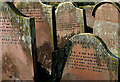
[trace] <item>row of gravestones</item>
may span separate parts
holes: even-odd
[[[109,1],[111,0],[108,0],[108,3],[107,0],[106,1],[107,2],[103,1],[99,2],[101,3],[96,4],[94,8],[93,8],[90,6],[86,8],[85,7],[86,17],[86,27],[93,28],[93,34],[97,35],[104,40],[105,44],[107,45],[111,52],[118,56],[118,55],[120,51],[120,45],[119,47],[120,39],[119,40],[120,32],[120,25],[119,27],[120,23],[120,3]]]
[[[38,60],[50,73],[51,71],[51,64],[52,60],[51,59],[53,49],[54,51],[54,46],[55,42],[53,41],[54,37],[53,38],[54,30],[52,29],[55,29],[52,24],[54,19],[52,19],[52,6],[43,4],[38,2],[30,3],[31,2],[26,3],[23,2],[19,3],[15,3],[16,8],[27,16],[34,17],[35,17],[36,40],[37,48],[37,52]],[[83,19],[83,11],[81,9],[77,9],[72,3],[68,2],[67,3],[63,3],[58,6],[55,12],[56,12],[56,27],[57,33],[58,47],[60,48],[65,44],[68,39],[74,35],[84,31],[83,27],[83,23],[81,24],[80,25],[81,20],[79,19]]]
[[[118,80],[120,71],[119,73],[120,68],[118,68],[119,63],[118,62],[119,58],[120,46],[120,23],[120,7],[119,3],[108,1],[110,2],[101,2],[97,4],[94,8],[92,12],[92,15],[88,14],[87,15],[89,19],[86,20],[88,21],[92,21],[88,24],[93,28],[93,34],[97,35],[99,36],[95,36],[90,34],[82,34],[76,35],[70,39],[64,47],[58,50],[53,53],[53,62],[53,80],[60,80],[62,77],[62,80]],[[90,9],[88,12],[89,13]]]
[[[46,5],[40,2],[19,2],[12,4],[14,3],[8,3],[0,2],[0,28],[0,38],[1,42],[0,51],[2,55],[2,74],[2,79],[5,80],[10,80],[19,79],[23,80],[27,79],[32,80],[34,75],[35,78],[33,79],[38,78],[44,76],[50,75],[51,73],[52,56],[52,52],[54,49],[53,33],[52,18],[52,6]],[[59,11],[59,9],[56,10],[56,14],[60,12],[61,13],[66,12],[63,16],[67,15],[66,19],[64,19],[64,21],[68,21],[68,23],[65,23],[61,21],[61,17],[57,17],[58,19],[57,23],[58,22],[61,22],[62,26],[65,27],[62,29],[58,28],[57,30],[61,29],[60,30],[59,34],[56,36],[60,36],[60,40],[59,41],[65,39],[64,40],[64,41],[69,38],[78,33],[79,33],[80,29],[80,17],[82,19],[83,16],[79,13],[82,13],[82,10],[75,8],[73,4],[68,2],[63,4],[64,5],[57,8],[63,9],[62,7],[67,8],[65,10]],[[64,34],[60,33],[61,32],[65,29],[64,28],[66,28]],[[46,75],[42,74],[43,70],[45,71]],[[66,4],[68,4],[68,6],[67,7],[63,6]],[[67,31],[67,27],[71,27],[68,29]],[[46,78],[44,77],[43,77],[44,79]],[[75,20],[74,22],[72,21]],[[77,18],[77,22],[76,20]],[[81,25],[83,27],[82,25],[83,23]],[[34,72],[33,70],[34,68]]]
[[[120,71],[119,73],[120,68],[118,68],[119,62],[118,64],[118,59],[120,47],[119,48],[120,42],[120,19],[120,7],[119,3],[109,2],[100,2],[93,8],[95,9],[90,9],[93,7],[89,7],[85,9],[86,21],[86,28],[89,28],[88,33],[90,30],[90,28],[93,28],[93,34],[98,35],[99,37],[88,34],[87,35],[83,34],[76,35],[70,39],[64,47],[59,50],[55,51],[53,54],[53,81],[60,80],[60,79],[65,80],[89,80],[118,80]]]
[[[117,75],[118,71],[118,58],[109,51],[106,47],[101,40],[90,35],[77,35],[73,37],[72,36],[76,34],[84,32],[83,10],[76,8],[72,3],[68,2],[63,3],[58,6],[56,10],[56,19],[57,31],[58,47],[62,49],[56,51],[55,56],[53,52],[53,62],[52,59],[52,53],[54,49],[53,33],[52,18],[52,6],[45,5],[40,2],[40,3],[36,2],[32,3],[28,2],[23,3],[22,2],[18,3],[15,3],[16,9],[13,4],[9,3],[0,3],[1,4],[0,9],[1,10],[0,15],[0,40],[2,59],[3,62],[2,65],[3,70],[2,75],[2,79],[19,79],[23,80],[27,79],[32,80],[34,75],[39,75],[39,68],[35,68],[42,64],[45,69],[51,74],[51,63],[53,66],[52,71],[53,81],[61,79],[62,73],[63,72],[63,80],[64,79],[72,79],[76,80],[77,79],[81,80],[98,79],[118,79]],[[119,46],[119,42],[117,42],[119,35],[118,36],[115,45]],[[104,23],[99,24],[100,20],[93,25],[99,25]],[[99,30],[100,29],[94,31],[94,33],[97,32],[102,34]],[[94,12],[95,13],[99,12],[96,10],[98,6],[96,6]],[[119,32],[117,26],[115,31],[115,28],[114,30],[115,32]],[[101,38],[104,40],[109,48],[109,44],[103,39],[101,34]],[[89,74],[94,74],[90,76],[92,77],[86,76]],[[66,66],[64,70],[65,71],[64,73],[63,70],[64,66],[65,65]],[[65,64],[65,63],[67,58],[68,59],[66,65]],[[66,43],[67,47],[63,47]],[[72,70],[75,70],[74,75]],[[112,36],[116,38],[117,35]],[[104,62],[107,60],[105,59],[108,59],[108,62]],[[33,18],[29,18],[31,17],[35,17],[35,19]],[[109,33],[108,29],[106,33]],[[103,68],[100,66],[102,64]],[[84,75],[82,75],[78,74],[80,73]],[[103,56],[107,57],[109,58],[104,58],[105,57]],[[119,17],[119,13],[118,11],[118,15]],[[34,72],[32,71],[34,68]],[[112,41],[114,41],[113,38]],[[98,20],[97,18],[96,21]],[[117,24],[112,24],[115,25]],[[113,27],[112,25],[111,28]],[[76,37],[78,38],[73,38]],[[37,51],[36,49],[37,46]],[[86,55],[88,56],[83,56]]]

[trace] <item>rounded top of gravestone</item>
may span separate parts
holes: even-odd
[[[39,2],[28,2],[30,1],[22,2],[16,2],[15,5],[17,8],[22,8],[29,7],[29,5],[34,6],[32,7],[40,6],[47,7],[51,7],[51,5],[48,5],[43,3],[39,0],[37,1]],[[22,7],[22,5],[23,5],[23,6]]]
[[[96,17],[95,16],[95,13],[98,8],[103,4],[108,3],[113,4],[118,10],[119,12],[120,10],[120,5],[119,1],[109,0],[104,0],[102,1],[97,3],[94,7],[92,11],[92,16]]]
[[[62,11],[67,10],[71,10],[77,8],[71,3],[73,2],[62,2],[64,3],[60,3],[57,8],[56,11],[57,12],[61,12],[61,10],[62,8]]]
[[[106,52],[107,51],[112,57],[113,55],[113,57],[118,59],[118,57],[113,54],[107,47],[103,40],[99,37],[89,33],[83,33],[75,35],[73,37],[69,39],[72,43],[76,43],[78,40],[79,43],[83,43],[87,44],[87,46],[90,46],[91,45],[99,51],[96,52],[100,54],[99,55],[101,54],[102,56],[101,50],[102,52],[103,47],[102,49],[103,46]],[[89,44],[90,45],[88,45],[88,44]]]

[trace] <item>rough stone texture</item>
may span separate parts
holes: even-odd
[[[31,29],[36,29],[33,27],[31,27],[31,24],[34,23],[33,18],[24,17],[21,13],[19,13],[14,6],[14,5],[0,2],[0,35],[1,39],[0,43],[1,47],[0,46],[2,53],[2,80],[33,80],[33,69],[32,52],[32,40],[30,40],[34,37],[31,37]]]
[[[59,4],[55,12],[56,12],[56,25],[57,33],[58,47],[60,48],[64,46],[65,44],[69,39],[71,37],[76,34],[81,33],[85,32],[84,31],[84,27],[83,14],[83,10],[81,9],[76,8],[71,2],[66,2]]]
[[[87,27],[92,28],[93,28],[94,22],[94,17],[92,15],[92,9],[94,9],[90,6],[86,6],[88,7],[84,8],[86,17],[86,21]]]
[[[120,10],[119,10],[120,8],[116,8],[118,7],[116,6],[112,3],[105,3],[101,4],[97,6],[94,8],[95,12],[94,11],[95,17],[94,15],[95,19],[94,17],[95,20],[93,30],[94,34],[99,36],[105,43],[112,53],[114,53],[117,57],[120,53],[119,54],[120,50]]]
[[[19,11],[20,11],[27,16],[34,17],[35,17],[35,22],[36,36],[37,52],[38,60],[43,66],[45,68],[50,72],[48,73],[51,73],[51,69],[52,57],[51,59],[52,54],[51,56],[53,49],[53,36],[52,32],[53,34],[52,29],[52,7],[48,5],[46,5],[40,2],[17,2],[16,4],[15,2],[16,9],[17,7]]]
[[[110,52],[108,48],[106,46],[104,42],[97,36],[95,36],[91,34],[78,34],[80,35],[76,35],[71,38],[70,39],[64,47],[59,50],[54,52],[53,55],[53,80],[60,80],[62,75],[62,80],[117,80],[118,78],[118,58]]]

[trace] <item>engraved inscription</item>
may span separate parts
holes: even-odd
[[[2,37],[2,42],[0,43],[5,44],[22,44],[22,36],[21,38],[23,30],[18,30],[21,25],[24,25],[22,23],[18,24],[17,25],[17,21],[15,19],[17,18],[12,17],[10,20],[10,18],[6,16],[2,16],[1,18],[0,16],[0,30],[1,34],[0,37]]]
[[[77,69],[82,70],[92,71],[97,72],[102,72],[106,70],[111,70],[107,68],[108,66],[106,62],[107,61],[100,61],[98,57],[96,56],[96,52],[92,52],[92,54],[89,50],[89,49],[85,49],[86,50],[81,49],[79,44],[75,44],[72,51],[71,50],[71,55],[68,60],[67,63],[66,67],[69,68]],[[77,48],[78,46],[79,50],[78,52]],[[92,50],[94,49],[90,49],[91,50]],[[84,51],[86,52],[83,52]]]
[[[98,39],[95,38],[97,37],[94,37],[89,34],[81,34],[73,36],[70,40],[72,42],[72,46],[65,47],[66,51],[70,51],[69,52],[68,55],[64,69],[62,77],[62,80],[113,80],[118,79],[117,75],[118,69],[118,61],[116,57],[107,51],[103,45],[103,42]],[[67,48],[70,49],[68,47],[71,47],[71,48],[72,49],[68,50],[67,49]],[[67,44],[69,45],[69,43]]]

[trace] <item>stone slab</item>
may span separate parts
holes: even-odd
[[[15,8],[13,4],[9,3],[0,2],[0,41],[1,39],[0,43],[1,47],[0,48],[1,51],[0,52],[2,56],[2,80],[33,80],[34,73],[33,71],[33,67],[32,54],[33,56],[32,49],[32,38],[35,38],[31,36],[32,31],[30,30],[33,29],[34,31],[35,27],[31,25],[34,23],[34,19],[29,17],[26,17],[22,14]]]

